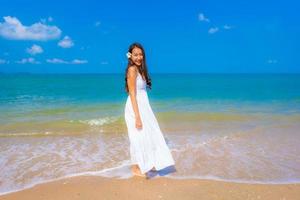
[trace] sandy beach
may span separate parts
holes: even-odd
[[[150,180],[131,176],[130,168],[131,164],[129,136],[124,119],[125,100],[129,97],[120,94],[119,87],[125,76],[118,74],[80,75],[3,75],[0,79],[0,89],[0,169],[0,199],[18,199],[22,200],[49,199],[81,199],[85,200],[96,199],[202,199],[206,200],[217,199],[268,199],[275,200],[300,199],[300,161],[299,157],[300,123],[300,75],[268,74],[239,75],[216,74],[157,74],[153,77],[156,81],[155,89],[158,93],[149,92],[149,98],[156,117],[176,164],[177,172],[169,174],[164,172]]]
[[[54,199],[58,200],[81,199],[83,200],[110,199],[114,200],[119,199],[130,199],[134,200],[141,199],[167,199],[178,200],[183,199],[187,200],[192,199],[226,199],[230,200],[239,199],[244,200],[248,199],[289,200],[293,200],[300,199],[300,184],[255,184],[233,183],[220,181],[204,180],[186,180],[172,179],[159,177],[148,180],[141,177],[135,177],[128,179],[116,179],[93,176],[82,176],[78,177],[73,177],[60,180],[37,185],[31,188],[21,191],[0,196],[0,200],[18,200],[16,199],[29,200],[40,199],[47,200]]]

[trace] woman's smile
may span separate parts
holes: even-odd
[[[134,49],[133,47],[131,59],[135,65],[141,66],[140,65],[142,64],[143,60],[143,53],[141,49],[137,47],[135,47]]]

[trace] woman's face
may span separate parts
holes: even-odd
[[[137,47],[135,47],[132,49],[131,58],[132,61],[135,65],[140,66],[141,66],[143,61],[143,53],[141,49]]]

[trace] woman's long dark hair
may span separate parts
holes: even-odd
[[[134,48],[138,48],[142,50],[143,57],[143,61],[141,66],[139,67],[137,67],[139,72],[146,80],[146,84],[149,89],[151,89],[152,84],[151,79],[148,73],[146,62],[146,58],[144,49],[141,44],[137,43],[134,43],[129,46],[128,52],[132,53],[132,51]],[[128,58],[128,62],[127,67],[125,73],[125,90],[128,94],[129,92],[127,81],[127,75],[129,67],[134,65],[134,64],[130,58]]]

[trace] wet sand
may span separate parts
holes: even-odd
[[[115,200],[120,199],[124,200],[128,199],[133,200],[151,199],[188,200],[196,199],[213,200],[213,199],[220,200],[233,200],[238,199],[245,200],[249,199],[286,200],[295,200],[300,199],[300,184],[256,184],[234,183],[219,181],[192,179],[183,180],[160,177],[153,178],[148,180],[141,177],[134,177],[127,179],[117,179],[94,176],[81,176],[77,177],[73,177],[50,182],[37,185],[31,188],[16,192],[0,196],[0,200],[32,200],[36,199],[51,200],[69,200],[73,199],[86,200],[96,200],[108,199]]]

